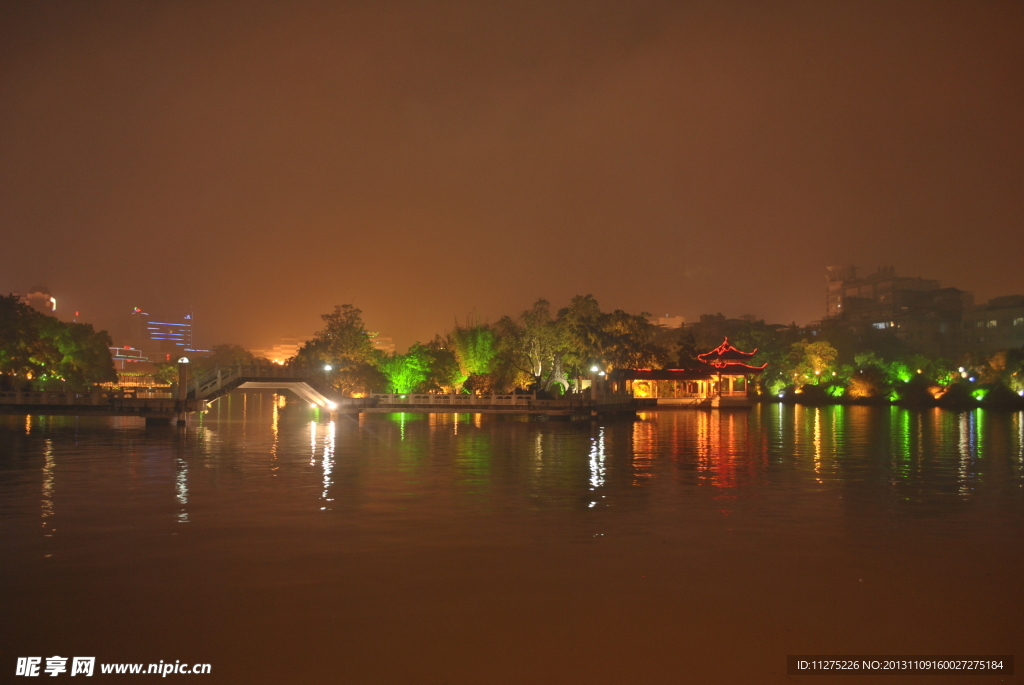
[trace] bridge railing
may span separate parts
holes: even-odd
[[[484,395],[460,394],[408,393],[403,394],[391,393],[375,393],[371,396],[378,404],[393,405],[431,405],[454,406],[478,406],[482,405],[497,406],[527,406],[536,399],[536,394],[488,394]]]
[[[569,394],[557,399],[537,399],[536,394],[449,394],[415,393],[396,394],[392,393],[376,393],[371,396],[378,406],[423,406],[466,407],[468,412],[474,407],[486,406],[491,407],[507,406],[528,409],[544,409],[553,410],[629,404],[641,406],[654,406],[657,400],[636,400],[627,394],[613,393],[605,393],[598,396],[595,402],[588,393]]]
[[[29,391],[25,392],[9,391],[0,392],[0,404],[31,405],[103,405],[122,400],[134,400],[140,395],[149,394],[144,392],[101,390],[99,391],[79,391],[69,392],[47,391]]]
[[[248,365],[217,366],[195,377],[189,384],[189,393],[196,397],[204,397],[238,378],[270,378],[304,380],[320,378],[312,368],[303,366],[268,364],[252,364]],[[323,375],[322,369],[319,374]]]
[[[97,391],[63,392],[37,391],[25,392],[6,391],[0,392],[0,407],[16,406],[20,408],[38,407],[40,412],[45,413],[47,409],[76,408],[92,407],[96,410],[125,415],[137,415],[141,413],[159,413],[170,414],[180,409],[180,404],[173,399],[144,397],[148,393],[140,393],[141,397],[132,392],[101,390]],[[196,411],[203,409],[204,403],[191,401],[186,404],[186,411]]]

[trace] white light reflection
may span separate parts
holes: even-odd
[[[54,492],[54,475],[55,463],[51,441],[48,437],[45,441],[46,446],[43,470],[41,512],[43,535],[50,538],[54,532],[52,519],[54,512],[53,496]]]
[[[959,445],[960,449],[959,480],[960,484],[959,493],[964,496],[969,495],[972,489],[970,485],[971,475],[970,467],[973,461],[974,449],[974,416],[972,412],[965,412],[961,414],[959,427],[960,435]]]
[[[310,464],[311,466],[315,465],[316,461],[316,440],[317,436],[316,433],[317,425],[316,421],[311,421],[310,424],[311,453],[311,459]]]
[[[272,410],[272,418],[271,429],[272,433],[271,458],[271,466],[272,476],[276,477],[278,468],[277,464],[279,437],[279,407],[280,405],[279,396],[275,394]]]
[[[591,438],[590,465],[590,479],[591,491],[596,493],[596,489],[604,485],[605,479],[605,447],[604,434],[605,430],[603,426],[599,428],[599,434],[597,438]],[[590,509],[595,507],[597,503],[596,499],[589,504]]]
[[[1018,435],[1018,442],[1019,458],[1022,465],[1024,465],[1024,411],[1017,413]]]
[[[322,463],[323,473],[323,488],[322,499],[329,502],[334,500],[328,497],[330,487],[332,483],[331,476],[334,463],[335,437],[335,422],[331,421],[327,427],[327,433],[325,437]],[[327,507],[321,507],[324,511]]]
[[[822,440],[821,417],[821,408],[817,407],[814,411],[813,440],[814,454],[814,472],[820,476],[822,470]],[[819,477],[816,479],[818,483],[823,483],[822,479]]]
[[[176,461],[177,470],[176,485],[176,497],[180,506],[178,516],[178,523],[187,523],[189,519],[186,507],[188,500],[188,484],[187,480],[188,474],[188,463],[179,457]]]

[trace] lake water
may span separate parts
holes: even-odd
[[[166,677],[213,683],[578,683],[1001,682],[1000,676],[786,676],[786,654],[1015,654],[1024,642],[1024,414],[857,407],[809,408],[768,404],[745,411],[684,411],[643,413],[635,421],[541,422],[467,414],[383,414],[315,421],[310,409],[283,404],[272,394],[234,394],[186,429],[144,427],[135,420],[0,416],[1,680],[30,681],[12,676],[19,656],[95,656],[98,663],[210,663],[211,675]]]

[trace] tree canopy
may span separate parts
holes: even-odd
[[[95,331],[91,324],[65,322],[37,311],[12,296],[0,297],[0,374],[6,377],[5,383],[11,384],[17,378],[42,382],[57,381],[76,387],[86,387],[93,384],[117,381],[109,348],[113,343],[106,331]]]

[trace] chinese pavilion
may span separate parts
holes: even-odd
[[[726,337],[720,346],[706,353],[698,355],[699,364],[692,368],[682,369],[624,369],[613,371],[612,380],[624,383],[624,389],[635,397],[657,398],[659,406],[666,405],[704,407],[750,406],[752,392],[751,383],[768,365],[755,366],[747,363],[758,351],[744,352],[731,345]]]

